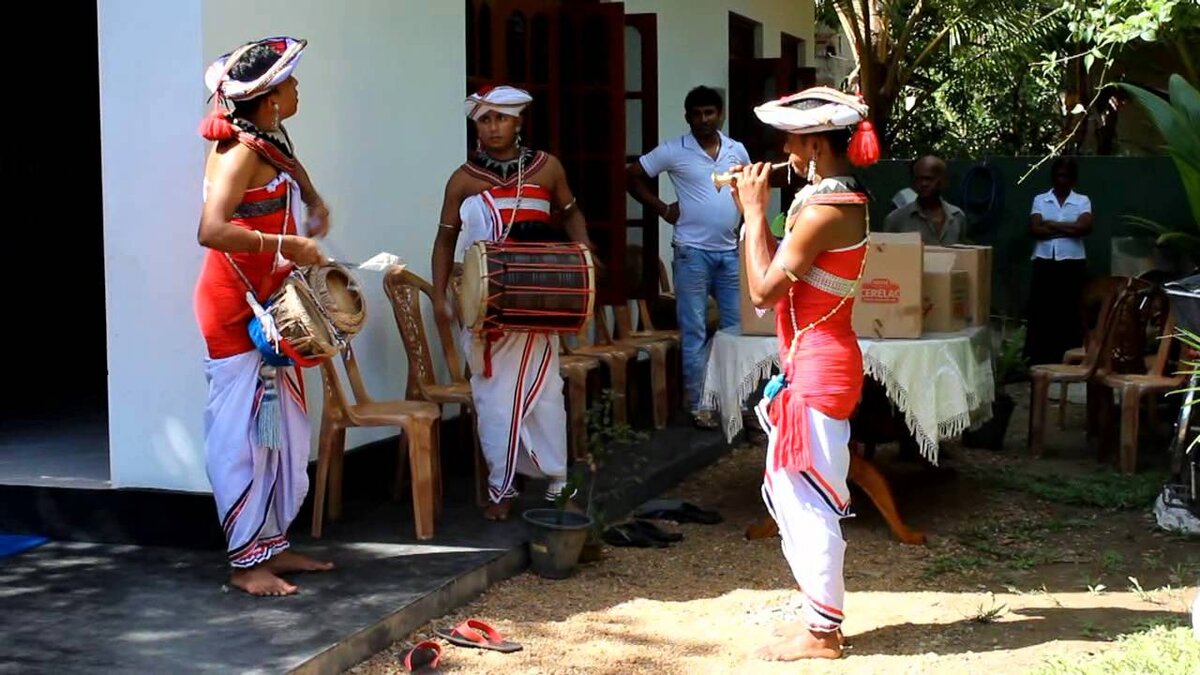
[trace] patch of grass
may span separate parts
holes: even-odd
[[[982,624],[991,624],[1007,613],[1007,606],[1003,604],[997,604],[994,596],[991,596],[991,602],[990,606],[985,606],[981,603],[976,614],[970,619],[974,622]]]
[[[1023,492],[1055,503],[1109,509],[1140,509],[1152,504],[1159,492],[1166,476],[1164,472],[1152,471],[1131,475],[1127,475],[1108,470],[1079,475],[1071,475],[1035,473],[1008,468],[993,468],[985,470],[975,470],[970,472],[972,478],[984,485],[1011,491]]]
[[[949,573],[964,574],[982,567],[986,564],[986,560],[978,556],[967,554],[947,554],[933,557],[927,563],[922,576],[928,580]]]
[[[1106,550],[1102,555],[1101,565],[1106,572],[1116,572],[1124,563],[1124,557],[1120,552],[1113,550]]]
[[[964,547],[981,554],[1013,571],[1025,571],[1053,560],[1043,543],[1047,533],[1062,525],[1064,521],[1051,517],[1044,519],[1030,519],[999,522],[992,520],[972,522],[955,533],[955,540]]]
[[[1170,567],[1168,578],[1171,583],[1183,585],[1195,585],[1198,577],[1200,577],[1200,567],[1194,562],[1190,560],[1189,561],[1176,563]]]
[[[1106,637],[1105,631],[1098,627],[1094,621],[1086,621],[1080,630],[1083,636],[1090,639],[1102,639]]]
[[[1100,595],[1107,587],[1102,582],[1102,578],[1100,577],[1093,578],[1089,575],[1084,577],[1084,583],[1090,595]]]
[[[1037,553],[1025,553],[1017,552],[1009,555],[1004,563],[1011,569],[1022,571],[1031,569],[1048,561],[1044,555]]]
[[[1196,664],[1200,663],[1200,640],[1195,639],[1190,628],[1166,621],[1166,625],[1159,625],[1134,633],[1120,637],[1112,647],[1097,654],[1084,657],[1055,658],[1042,664],[1032,675],[1110,675],[1120,673],[1137,673],[1141,675],[1174,675],[1195,672]]]
[[[1143,588],[1137,578],[1132,576],[1128,578],[1131,583],[1129,590],[1135,594],[1141,601],[1149,603],[1154,603],[1153,596]]]

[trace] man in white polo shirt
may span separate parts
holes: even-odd
[[[720,311],[720,328],[727,328],[740,323],[737,233],[741,218],[728,187],[714,188],[711,175],[729,170],[732,166],[749,164],[750,159],[744,146],[721,132],[724,116],[723,102],[719,93],[710,87],[699,86],[690,91],[684,100],[685,118],[691,132],[666,141],[627,167],[627,188],[632,196],[674,226],[673,245],[674,249],[673,272],[683,360],[683,373],[687,404],[698,426],[714,428],[717,422],[712,412],[699,410],[707,350],[706,314],[709,294],[715,297]],[[667,205],[656,194],[649,180],[665,172],[673,184],[678,201]]]
[[[1029,231],[1035,240],[1025,351],[1029,365],[1061,363],[1066,351],[1082,345],[1083,340],[1081,323],[1077,318],[1087,271],[1083,238],[1091,232],[1093,224],[1092,207],[1088,197],[1074,191],[1078,176],[1077,164],[1071,158],[1057,157],[1051,167],[1052,189],[1035,197],[1032,204]]]

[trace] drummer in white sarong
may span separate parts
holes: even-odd
[[[454,313],[446,293],[454,260],[476,241],[577,241],[594,250],[559,161],[552,155],[520,145],[521,112],[532,100],[528,93],[505,85],[480,91],[466,99],[466,113],[475,123],[480,146],[448,180],[432,261],[435,308],[454,323]],[[489,340],[464,330],[460,342],[471,368],[471,382],[481,446],[489,468],[489,505],[484,514],[490,520],[506,520],[517,491],[514,485],[516,474],[549,479],[545,498],[556,498],[566,484],[567,423],[559,363],[560,339],[552,333],[506,333]],[[563,213],[562,229],[551,224],[552,208]]]

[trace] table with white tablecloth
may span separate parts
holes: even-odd
[[[990,330],[985,325],[953,333],[929,333],[918,339],[859,339],[866,374],[882,385],[888,397],[898,408],[919,445],[923,456],[936,466],[939,441],[955,437],[991,418],[995,393],[992,360],[992,339]],[[779,365],[779,343],[775,336],[742,335],[737,327],[717,332],[712,341],[704,380],[703,399],[705,407],[719,411],[727,439],[732,441],[743,426],[742,410],[747,400]]]

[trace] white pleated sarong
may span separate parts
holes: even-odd
[[[256,416],[264,386],[258,374],[263,361],[256,350],[230,357],[206,360],[205,369],[208,386],[208,401],[205,412],[205,443],[207,472],[212,486],[219,516],[226,537],[229,563],[238,568],[253,567],[290,546],[285,536],[308,491],[307,467],[310,451],[310,431],[302,382],[293,368],[276,369],[280,407],[282,450],[272,450],[259,446],[256,440]]]
[[[851,515],[848,484],[850,425],[848,420],[833,419],[812,408],[808,409],[813,468],[803,473],[773,468],[777,431],[768,418],[765,399],[755,408],[761,424],[768,434],[768,448],[762,495],[769,512],[779,526],[784,555],[805,598],[803,616],[810,629],[819,632],[832,632],[842,624],[845,592],[843,570],[846,543],[842,536],[840,520]]]

